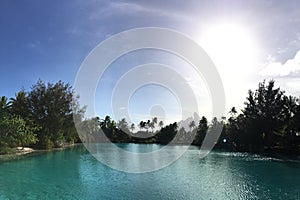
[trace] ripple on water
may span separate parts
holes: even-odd
[[[17,161],[0,164],[0,199],[124,199],[219,199],[300,199],[298,185],[300,181],[299,162],[289,163],[279,159],[278,163],[276,159],[253,154],[233,152],[212,152],[206,157],[200,160],[198,149],[191,147],[184,156],[168,167],[154,172],[142,174],[130,174],[114,170],[98,162],[94,157],[82,150],[84,147],[78,147],[71,150],[67,150],[35,156]],[[127,150],[144,152],[150,149],[157,149],[157,146],[131,145],[126,145]],[[116,152],[111,152],[111,158],[119,162]],[[130,160],[122,160],[130,166]]]

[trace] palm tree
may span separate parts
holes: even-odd
[[[8,101],[6,100],[8,100],[6,96],[2,96],[0,99],[0,108],[5,109],[7,106],[8,108]]]
[[[202,116],[202,117],[199,122],[197,133],[196,137],[195,138],[195,143],[199,145],[201,145],[205,137],[208,130],[208,122],[205,116]]]
[[[192,120],[189,124],[190,131],[191,130],[195,127],[195,122],[193,121]]]
[[[23,118],[27,118],[26,117],[29,113],[27,101],[27,95],[25,91],[23,90],[21,90],[21,91],[15,94],[15,98],[10,98],[10,102],[9,102],[11,105],[13,115],[14,114],[22,116]]]
[[[116,127],[116,122],[113,120],[112,120],[109,125],[112,133],[113,133],[113,132]]]
[[[229,112],[230,113],[232,117],[236,115],[237,113],[237,111],[235,107],[232,107]]]
[[[158,125],[159,125],[159,126],[161,129],[164,125],[163,121],[160,121]]]
[[[117,125],[119,129],[121,129],[123,131],[127,131],[128,129],[128,124],[125,118],[122,118],[118,123]]]
[[[8,101],[7,97],[3,96],[0,98],[0,114],[6,112],[7,112],[8,108],[9,110],[10,104]]]
[[[111,120],[110,116],[107,115],[105,118],[100,120],[100,127],[103,128],[108,128],[111,124]]]
[[[131,131],[133,132],[135,128],[135,124],[133,122],[130,127]]]
[[[155,124],[156,125],[158,120],[157,117],[153,117],[155,118],[152,118],[152,121],[149,125],[149,126],[152,130],[152,133],[155,128]]]
[[[108,126],[111,122],[111,117],[107,115],[104,120],[106,126]]]
[[[154,117],[152,120],[153,123],[156,124],[157,124],[158,119],[156,118],[158,117]]]
[[[155,123],[153,121],[148,124],[149,128],[153,129],[152,130],[152,133],[155,127]]]
[[[146,123],[145,121],[145,126],[143,127],[147,130],[145,131],[148,132],[148,130],[150,127],[150,125],[151,121],[149,120],[148,119]]]
[[[146,124],[146,122],[142,121],[140,121],[139,126],[141,131],[143,128],[145,128]]]

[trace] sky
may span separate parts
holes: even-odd
[[[40,79],[46,82],[54,82],[61,80],[67,83],[73,84],[82,63],[91,51],[101,42],[113,35],[133,28],[150,27],[158,27],[171,29],[181,32],[196,42],[206,51],[217,67],[223,83],[226,97],[226,110],[234,106],[241,110],[249,89],[254,90],[260,81],[274,79],[279,86],[288,93],[300,97],[300,2],[296,0],[286,1],[259,0],[255,1],[210,1],[192,0],[187,2],[178,0],[154,1],[139,0],[135,1],[92,1],[78,0],[72,1],[62,0],[45,1],[27,0],[22,1],[12,0],[0,0],[0,96],[13,97],[15,93],[22,89],[27,90]],[[111,100],[114,89],[120,78],[129,70],[136,66],[148,63],[159,62],[172,67],[187,80],[196,94],[198,102],[201,108],[199,115],[210,115],[211,109],[209,92],[202,80],[193,77],[191,68],[185,62],[166,52],[146,50],[126,55],[115,61],[105,72],[99,82],[95,96],[96,113],[101,117],[107,114],[112,115]],[[170,90],[159,85],[146,85],[133,92],[128,104],[132,119],[135,123],[156,115],[165,120],[176,120],[182,111],[180,107],[180,100]]]

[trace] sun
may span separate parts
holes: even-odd
[[[201,47],[205,50],[216,66],[221,77],[225,91],[226,97],[226,101],[229,107],[234,105],[239,107],[240,102],[243,102],[244,97],[251,86],[252,81],[251,81],[257,72],[257,57],[259,50],[256,40],[256,38],[251,30],[247,27],[241,24],[227,23],[215,23],[202,30],[203,30],[198,41]]]
[[[244,71],[248,67],[254,63],[256,59],[256,48],[254,39],[250,31],[246,28],[238,24],[222,23],[223,24],[214,25],[207,28],[203,33],[200,39],[199,43],[213,60],[217,66],[219,68],[223,71],[237,71],[235,72]]]

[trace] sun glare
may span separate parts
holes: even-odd
[[[223,82],[226,96],[226,102],[230,102],[230,104],[238,105],[244,97],[246,91],[249,89],[251,80],[256,72],[257,56],[258,49],[253,35],[249,29],[241,25],[235,24],[224,23],[222,24],[216,24],[211,26],[204,30],[199,41],[200,46],[206,51],[216,66]]]
[[[225,70],[226,72],[231,71],[231,72],[235,71],[237,72],[247,70],[244,68],[250,67],[255,61],[255,55],[256,51],[255,44],[253,38],[248,30],[242,26],[237,25],[233,24],[221,24],[210,27],[203,33],[199,43],[205,50],[213,60],[217,66],[221,71]]]

